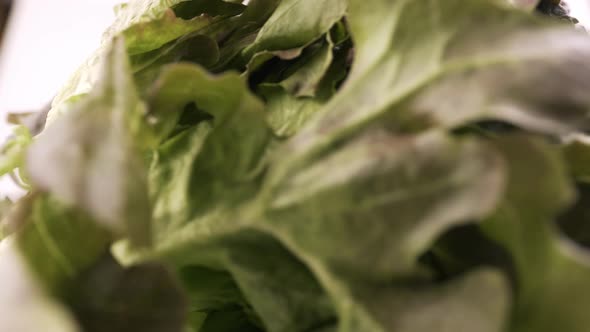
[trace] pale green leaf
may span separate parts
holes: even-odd
[[[508,251],[514,262],[517,283],[511,330],[517,332],[547,332],[559,329],[572,332],[586,331],[590,321],[585,309],[589,304],[590,295],[587,291],[590,283],[590,269],[588,253],[565,239],[557,231],[553,221],[557,214],[571,202],[574,196],[564,166],[555,150],[539,141],[521,138],[500,140],[496,143],[508,160],[511,181],[503,202],[493,217],[483,223],[483,231]]]
[[[151,141],[151,128],[146,124],[144,104],[138,99],[131,75],[123,40],[119,39],[113,46],[104,62],[101,79],[88,96],[75,104],[75,108],[52,124],[39,136],[29,149],[26,168],[35,187],[50,192],[67,204],[86,210],[99,221],[116,233],[130,235],[135,243],[148,244],[151,239],[149,228],[150,224],[150,211],[145,208],[149,205],[146,175],[141,149],[149,145]]]

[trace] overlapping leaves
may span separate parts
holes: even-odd
[[[587,139],[579,133],[564,140],[562,134],[588,129],[590,40],[567,25],[551,22],[498,1],[366,0],[252,0],[246,6],[232,1],[134,1],[120,7],[116,23],[106,32],[104,46],[73,78],[55,100],[46,130],[33,139],[24,132],[5,148],[3,172],[19,167],[32,192],[13,207],[1,227],[24,269],[33,318],[55,331],[146,331],[411,332],[587,331],[590,277],[586,233]],[[24,315],[13,308],[9,320],[0,320],[0,328],[38,330],[36,325],[20,325]],[[3,292],[0,306],[8,308],[16,295]],[[582,189],[576,205],[575,182]]]

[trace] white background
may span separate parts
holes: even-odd
[[[0,45],[0,143],[12,132],[4,120],[7,112],[22,112],[40,109],[50,101],[59,88],[93,50],[98,47],[103,32],[114,19],[113,7],[121,0],[15,0],[2,45]],[[0,183],[0,198],[7,196],[14,198],[21,192],[8,178],[1,178]]]
[[[567,3],[571,11],[571,15],[581,21],[579,22],[590,30],[590,0],[566,0]]]

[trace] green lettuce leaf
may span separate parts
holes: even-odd
[[[325,105],[335,92],[335,86],[343,80],[346,69],[346,55],[350,49],[346,46],[340,45],[336,48],[328,36],[327,41],[311,45],[304,50],[302,56],[289,66],[289,72],[284,73],[281,78],[274,78],[272,74],[267,75],[256,87],[258,93],[266,100],[267,120],[275,135],[282,137],[288,137],[292,136],[305,126],[308,120]],[[251,80],[261,76],[260,72],[281,72],[268,62],[259,64],[255,62],[265,60],[265,56],[274,54],[263,51],[253,58],[248,69],[253,71],[250,75]],[[272,82],[279,79],[279,82]]]
[[[590,101],[584,91],[589,84],[586,63],[590,47],[587,36],[563,25],[537,19],[528,14],[487,0],[461,1],[447,1],[442,5],[433,5],[427,1],[390,1],[378,0],[362,1],[350,0],[348,20],[355,47],[355,62],[348,81],[326,107],[287,147],[291,156],[284,164],[296,164],[295,159],[322,150],[335,141],[378,121],[386,122],[398,130],[413,130],[427,126],[458,127],[468,122],[488,118],[503,119],[531,129],[554,133],[563,132],[571,127],[588,128],[586,114]],[[552,78],[545,81],[539,77]]]
[[[569,137],[566,137],[562,149],[570,174],[578,181],[587,183],[586,182],[590,181],[590,143],[588,137],[585,135],[579,134],[575,134]]]
[[[267,112],[268,110],[267,120],[275,135],[282,137],[290,137],[297,133],[317,111],[321,109],[321,104],[318,100],[311,98],[298,98],[291,95],[281,87],[273,84],[262,84],[258,86],[259,92],[267,100]]]
[[[224,16],[238,14],[235,10],[230,8],[221,1],[208,2],[196,1],[197,5],[188,12],[197,16],[193,17],[185,17],[188,13],[184,9],[186,0],[133,0],[116,8],[117,18],[104,34],[102,45],[73,75],[53,100],[52,107],[48,117],[49,125],[64,112],[62,104],[72,97],[88,92],[99,79],[101,59],[107,56],[109,45],[117,38],[124,37],[126,46],[130,55],[142,55],[144,59],[146,54],[155,51],[180,38],[202,30],[219,21]],[[179,15],[183,15],[184,19],[178,17],[173,9],[177,9]]]
[[[63,206],[61,202],[52,197],[45,194],[36,194],[19,201],[15,211],[9,216],[8,224],[14,233],[14,239],[25,262],[29,267],[40,284],[49,292],[57,296],[62,296],[77,275],[94,264],[97,259],[107,250],[113,236],[86,214],[79,210]]]
[[[21,125],[14,129],[12,137],[8,138],[7,142],[5,142],[0,151],[0,176],[4,175],[11,172],[15,169],[23,166],[25,159],[27,149],[32,142],[32,137],[27,127]]]
[[[315,258],[325,260],[339,272],[382,282],[411,272],[417,256],[444,230],[454,224],[466,222],[487,215],[495,206],[502,191],[504,181],[503,162],[494,151],[473,141],[455,142],[439,132],[430,132],[414,137],[395,136],[383,130],[373,130],[339,149],[333,151],[293,174],[271,195],[269,224],[312,252]],[[330,234],[331,243],[339,245],[326,245],[325,240],[313,234]],[[421,209],[423,205],[432,206],[427,210]],[[391,238],[395,234],[398,240]]]
[[[151,129],[147,123],[144,103],[138,98],[130,72],[127,53],[122,39],[117,39],[104,62],[101,80],[87,96],[75,104],[73,109],[54,123],[41,134],[29,148],[26,169],[35,187],[50,192],[67,204],[86,210],[105,226],[116,233],[129,235],[135,244],[142,245],[149,244],[151,240],[150,227],[150,211],[144,207],[149,206],[146,172],[141,151],[150,145],[151,137]]]
[[[578,244],[586,248],[590,247],[590,211],[588,207],[590,206],[590,187],[585,183],[578,183],[576,187],[577,189],[577,198],[575,204],[565,212],[559,215],[558,219],[557,219],[560,230],[567,235],[569,239],[573,240]]]
[[[498,271],[490,270],[476,270],[457,280],[452,280],[442,285],[414,285],[403,287],[358,287],[355,293],[356,304],[360,304],[366,309],[366,313],[350,311],[349,317],[344,318],[340,331],[357,331],[362,330],[383,331],[418,332],[437,331],[446,332],[457,331],[466,332],[470,331],[493,332],[505,331],[509,296],[505,280]],[[374,327],[368,326],[369,315],[379,325]]]
[[[319,37],[326,32],[338,21],[342,18],[345,13],[347,6],[346,1],[340,0],[283,0],[279,4],[275,11],[262,28],[258,34],[255,41],[249,46],[246,52],[252,54],[263,51],[273,51],[297,49],[305,46]]]
[[[219,76],[213,76],[196,66],[189,64],[177,64],[166,68],[153,87],[149,102],[152,116],[159,117],[160,132],[169,133],[186,105],[193,104],[201,111],[209,115],[213,119],[190,129],[192,134],[179,134],[192,141],[189,153],[185,148],[186,140],[178,137],[164,145],[162,153],[156,155],[151,169],[152,187],[159,197],[152,199],[161,212],[156,212],[156,220],[168,222],[167,214],[174,214],[176,210],[191,218],[195,216],[224,206],[229,209],[255,194],[259,186],[258,179],[270,137],[270,132],[265,121],[262,103],[248,91],[242,78],[235,74],[230,73]],[[186,181],[180,184],[168,182],[166,175],[182,174]],[[167,202],[175,201],[182,205],[174,209],[169,209],[167,203],[160,203],[161,199]],[[169,186],[181,186],[177,189],[163,189]],[[184,218],[174,219],[181,223],[186,222]]]
[[[557,231],[553,220],[574,198],[565,168],[555,151],[541,142],[524,139],[507,139],[498,141],[497,145],[508,159],[511,181],[504,201],[494,216],[482,225],[485,232],[509,251],[514,261],[517,277],[517,285],[511,331],[554,331],[559,328],[568,331],[585,331],[589,323],[585,310],[588,295],[585,291],[590,275],[587,253],[566,240]]]
[[[501,0],[312,0],[133,0],[117,7],[117,17],[97,51],[67,83],[55,99],[44,130],[39,134],[40,120],[28,132],[23,126],[2,151],[0,173],[19,174],[31,192],[12,205],[0,224],[1,237],[12,253],[0,257],[0,272],[10,289],[0,291],[0,330],[14,331],[329,332],[586,332],[589,328],[589,246],[588,132],[590,39],[570,26],[539,17],[520,5]]]
[[[108,253],[88,269],[84,271],[75,279],[66,296],[66,301],[85,332],[95,332],[109,331],[118,332],[123,332],[131,329],[150,332],[184,332],[186,313],[186,301],[180,287],[169,271],[159,264],[147,263],[126,268],[122,268]]]

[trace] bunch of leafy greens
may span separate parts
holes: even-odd
[[[590,130],[590,39],[565,22],[546,18],[498,0],[252,0],[247,3],[217,0],[137,0],[117,7],[117,20],[106,33],[102,45],[56,97],[41,134],[21,126],[3,149],[0,171],[17,173],[30,192],[18,202],[5,204],[0,257],[0,331],[302,332],[586,332],[590,330],[590,144],[583,132]]]

